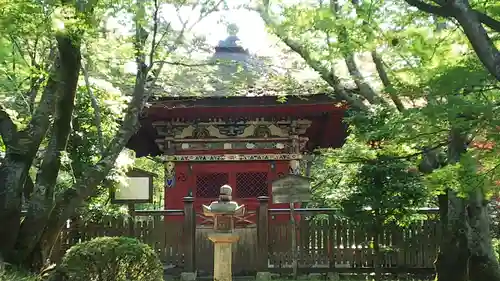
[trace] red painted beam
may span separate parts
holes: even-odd
[[[331,113],[336,112],[341,113],[346,110],[346,108],[337,106],[332,103],[327,104],[310,104],[288,105],[252,106],[227,106],[223,107],[219,106],[201,107],[196,106],[188,107],[169,107],[162,105],[154,105],[147,109],[147,113],[149,118],[157,120],[173,118],[187,118],[214,117],[243,116],[241,117],[262,116],[281,116],[302,117],[320,115],[324,113]]]

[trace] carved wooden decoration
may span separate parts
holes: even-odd
[[[230,232],[233,230],[234,226],[234,217],[229,215],[216,215],[215,218],[214,227],[216,231],[221,232]]]
[[[210,137],[210,133],[208,129],[204,128],[196,128],[193,132],[193,138],[197,139],[201,139],[208,138]]]
[[[272,136],[271,131],[268,126],[263,125],[259,125],[255,128],[254,135],[255,137],[262,138],[267,138]]]

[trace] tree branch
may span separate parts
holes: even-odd
[[[145,90],[145,85],[147,73],[147,68],[144,62],[138,62],[139,68],[136,77],[136,81],[132,98],[126,111],[125,117],[119,130],[113,139],[103,153],[100,161],[93,167],[85,171],[82,176],[78,178],[75,184],[70,188],[64,191],[62,195],[58,197],[52,213],[47,224],[57,227],[63,225],[67,218],[73,214],[76,206],[80,206],[87,198],[96,194],[98,185],[101,183],[112,168],[118,156],[134,133],[138,130],[139,126],[138,118],[141,111],[149,97]]]
[[[3,106],[0,106],[0,136],[2,139],[8,151],[13,145],[16,145],[16,139],[18,131],[17,130],[17,126],[16,126]]]
[[[32,113],[30,121],[25,129],[19,132],[19,145],[22,145],[22,148],[19,148],[17,153],[20,155],[24,155],[26,160],[27,160],[31,163],[32,159],[35,155],[41,142],[45,135],[50,125],[52,117],[54,113],[57,94],[56,92],[58,87],[57,74],[60,64],[60,58],[55,48],[50,48],[48,58],[52,60],[52,63],[48,63],[46,67],[49,73],[48,79],[37,107],[33,109],[31,108]]]
[[[500,22],[485,14],[477,11],[474,11],[481,22],[482,23],[492,29],[496,31],[496,32],[500,32]]]
[[[447,9],[447,8],[435,5],[425,3],[425,2],[418,0],[405,0],[408,4],[412,6],[417,8],[422,11],[433,14],[443,17],[452,17],[452,13],[451,10]]]
[[[289,37],[286,32],[281,28],[279,24],[275,23],[269,13],[268,9],[269,1],[263,0],[264,5],[260,5],[256,9],[259,13],[267,26],[271,27],[275,35],[293,51],[302,57],[310,67],[320,74],[321,78],[336,90],[336,94],[342,99],[346,100],[351,107],[364,111],[370,110],[367,105],[366,105],[354,95],[347,94],[343,91],[339,90],[338,83],[338,79],[334,74],[333,70],[324,66],[320,60],[313,59],[305,46]],[[386,88],[390,89],[391,83],[383,65],[383,61],[379,58],[375,52],[372,52],[373,60],[379,75]],[[423,160],[427,160],[433,157],[430,155],[443,146],[443,144],[440,144],[434,148],[424,149],[412,156],[423,155]],[[395,93],[388,93],[399,111],[406,110],[404,106]],[[433,166],[429,168],[428,165],[424,165],[426,170],[421,169],[422,172],[429,172],[437,167]],[[361,93],[368,100],[370,100],[369,92],[365,91]],[[350,72],[351,76],[356,73],[356,69],[351,66]],[[334,13],[336,11],[335,7],[330,7]],[[329,3],[335,5],[334,0]],[[359,81],[358,79],[358,87],[360,86]]]
[[[478,57],[488,71],[500,82],[500,52],[494,44],[479,20],[476,13],[471,9],[467,0],[454,0],[450,2],[454,12],[454,17],[461,25],[465,34],[469,40]]]
[[[385,100],[377,94],[375,90],[368,84],[360,72],[355,60],[355,55],[349,45],[351,41],[349,35],[347,28],[341,24],[339,32],[339,41],[343,43],[340,49],[342,53],[350,75],[358,88],[361,95],[372,104],[388,104]],[[337,0],[330,0],[330,11],[335,19],[339,21],[341,20],[338,12],[340,9]]]
[[[15,246],[20,225],[21,206],[23,190],[29,171],[42,140],[46,133],[51,122],[51,117],[54,111],[57,94],[58,81],[56,76],[56,72],[59,67],[59,57],[56,57],[54,66],[49,75],[48,80],[43,92],[39,105],[35,110],[26,130],[21,131],[16,134],[15,143],[11,143],[7,148],[4,164],[0,168],[0,186],[3,190],[0,193],[0,221],[10,227],[6,228],[0,228],[0,252],[4,253],[14,260],[13,250]]]
[[[386,71],[382,60],[375,50],[374,49],[371,53],[372,59],[376,67],[377,72],[386,90],[386,91],[395,105],[399,112],[403,112],[405,109],[405,107],[399,98],[396,94],[394,90],[394,88],[390,80]]]
[[[448,145],[450,141],[446,141],[438,144],[432,147],[423,149],[418,152],[406,155],[389,157],[384,159],[395,160],[407,159],[407,160],[420,156],[424,156],[428,153],[430,153]],[[375,159],[369,159],[360,158],[350,161],[340,161],[339,163],[345,164],[364,163],[375,163],[379,160]]]
[[[57,90],[58,84],[56,76],[57,69],[60,67],[60,61],[58,56],[55,63],[41,97],[41,100],[36,108],[26,129],[19,132],[19,142],[22,143],[22,149],[20,146],[19,153],[20,155],[24,155],[30,158],[34,157],[37,150],[50,125],[52,116],[53,116],[55,109],[55,105],[57,94]]]
[[[355,53],[348,51],[350,52],[344,52],[344,60],[347,66],[347,68],[351,77],[354,81],[359,90],[360,94],[368,101],[372,104],[386,104],[386,101],[378,95],[374,89],[368,84],[360,72],[355,60]]]
[[[30,114],[33,114],[35,105],[36,97],[40,88],[41,85],[45,79],[45,77],[39,75],[42,69],[41,65],[37,63],[36,58],[36,52],[34,52],[30,55],[31,63],[31,67],[34,68],[35,75],[32,74],[32,76],[30,80],[30,89],[27,93],[26,95],[28,98],[28,102],[29,110]],[[36,48],[38,44],[38,38],[36,38],[35,43],[35,47],[33,48]]]
[[[158,0],[154,0],[154,4],[153,21],[154,21],[153,26],[153,31],[151,47],[149,57],[150,67],[152,67],[154,59],[154,55],[155,55],[158,44],[156,44],[156,38],[158,31],[158,22],[159,4]]]
[[[418,0],[404,0],[409,4],[415,7],[422,11],[439,15],[445,17],[454,17],[459,23],[477,55],[480,60],[488,71],[500,82],[500,53],[488,35],[482,24],[485,24],[496,31],[500,32],[500,22],[484,14],[472,9],[467,0],[457,0],[447,1],[446,6],[438,6],[427,4]]]
[[[97,188],[114,165],[116,160],[130,138],[135,134],[139,127],[139,115],[149,97],[145,90],[146,77],[150,68],[145,64],[145,57],[144,46],[146,38],[142,24],[144,17],[144,0],[137,0],[137,14],[135,19],[136,29],[136,33],[135,40],[137,71],[132,99],[127,108],[124,119],[117,133],[104,151],[100,160],[92,168],[85,170],[72,187],[67,189],[58,197],[48,220],[47,225],[59,229],[74,212],[76,207],[81,205],[87,198],[97,193]],[[50,240],[51,244],[55,238],[51,233],[46,232],[43,237]]]
[[[16,248],[20,250],[18,258],[23,260],[31,253],[43,234],[44,228],[52,210],[54,198],[54,191],[61,164],[61,158],[66,148],[71,129],[71,121],[81,65],[80,41],[72,35],[66,35],[62,36],[56,36],[61,63],[58,73],[59,85],[58,90],[59,96],[57,100],[57,105],[54,122],[51,133],[48,145],[45,151],[42,163],[37,175],[34,193],[31,199],[27,215],[21,224],[20,233]]]
[[[421,11],[437,15],[443,17],[447,18],[454,17],[454,13],[453,10],[446,7],[429,4],[419,0],[405,0],[408,4],[421,10]],[[471,9],[471,10],[479,20],[483,24],[500,33],[500,21],[498,21],[489,16],[484,13]]]
[[[3,140],[6,144],[6,154],[3,163],[0,167],[0,221],[10,227],[0,228],[0,251],[6,255],[6,258],[14,259],[14,249],[20,228],[20,221],[22,202],[23,190],[27,191],[26,186],[29,176],[29,171],[38,150],[39,146],[47,131],[50,124],[56,97],[57,80],[55,70],[52,69],[42,95],[41,100],[33,115],[26,130],[18,132],[16,128],[4,110],[0,110],[0,128]]]
[[[164,64],[178,66],[186,67],[190,68],[208,66],[217,66],[221,65],[223,66],[225,65],[230,66],[239,65],[239,62],[236,60],[223,59],[225,60],[217,60],[205,62],[197,63],[190,63],[178,61],[176,61],[158,60],[153,62],[153,64]],[[246,62],[250,65],[254,65],[257,67],[261,66],[266,67],[271,67],[278,68],[286,70],[295,70],[296,68],[287,67],[282,65],[271,64],[259,62],[258,64],[252,64],[253,61],[248,61],[250,62]]]
[[[87,94],[88,94],[91,101],[91,104],[94,111],[94,120],[97,130],[97,134],[99,145],[99,151],[102,153],[104,149],[104,141],[102,129],[101,124],[101,113],[98,101],[92,90],[91,85],[89,79],[89,75],[86,67],[83,61],[82,62],[81,67],[85,82],[87,90]]]
[[[29,201],[34,190],[34,184],[33,180],[29,174],[28,173],[25,184],[24,183],[23,193],[25,201],[25,202],[29,202]]]
[[[167,49],[167,55],[169,55],[176,50],[183,39],[186,29],[190,30],[204,18],[211,13],[217,10],[218,6],[220,6],[223,2],[223,0],[219,0],[211,9],[207,9],[205,13],[200,13],[200,15],[196,21],[188,28],[187,28],[188,20],[184,21],[180,18],[179,13],[179,9],[177,9],[178,16],[181,23],[182,21],[182,27],[180,32],[172,44]],[[190,66],[198,66],[180,63],[159,60],[155,62],[151,61],[148,71],[153,68],[154,64],[158,64],[158,67],[151,72],[155,75],[152,80],[147,82],[149,83],[145,86],[148,88],[147,93],[149,95],[151,94],[162,70],[165,64],[179,65]],[[162,41],[165,35],[169,32],[170,28],[170,22],[166,30],[156,44],[153,42],[151,49],[151,51],[156,50],[159,45]],[[196,8],[198,2],[193,2],[192,11]],[[207,4],[211,1],[205,1],[204,5]],[[199,66],[205,65],[204,63]]]
[[[268,11],[268,7],[259,6],[257,10],[266,24],[267,25],[272,28],[276,36],[282,40],[291,50],[295,52],[305,60],[312,69],[319,73],[323,80],[335,89],[335,93],[339,98],[348,102],[351,107],[364,111],[368,111],[368,107],[359,99],[350,93],[347,92],[344,88],[340,86],[338,77],[330,70],[319,61],[312,58],[309,51],[303,46],[286,35],[272,19]]]

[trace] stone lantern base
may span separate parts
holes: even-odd
[[[232,244],[239,240],[239,235],[232,233],[212,233],[207,236],[214,244],[214,281],[232,281]]]

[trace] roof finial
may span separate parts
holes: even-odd
[[[241,49],[244,53],[244,51],[240,45],[239,40],[241,40],[237,37],[236,33],[237,34],[239,30],[238,26],[234,23],[231,23],[227,24],[227,30],[228,36],[225,40],[220,40],[218,45],[216,48],[217,51],[217,47],[222,48],[234,48]]]
[[[227,25],[227,32],[229,36],[236,36],[239,31],[239,29],[237,25],[233,23],[231,23]]]

